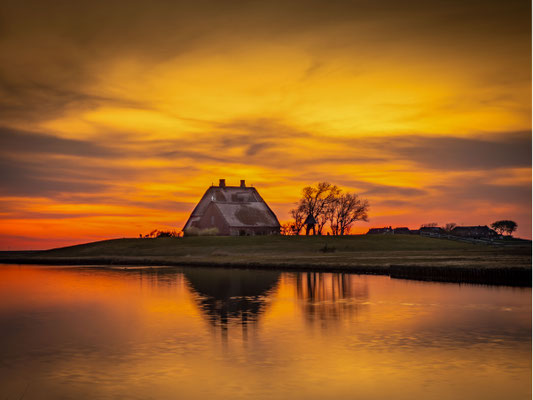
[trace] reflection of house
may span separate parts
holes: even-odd
[[[487,226],[456,226],[451,232],[452,235],[456,236],[472,238],[492,238],[498,236],[497,232],[491,229]]]
[[[220,268],[197,268],[184,269],[183,273],[197,297],[200,308],[214,325],[220,325],[224,328],[230,321],[245,325],[249,322],[255,321],[264,309],[269,292],[275,287],[281,274],[275,271],[226,269]]]
[[[184,228],[186,234],[193,230],[216,229],[220,235],[265,235],[278,234],[281,227],[276,216],[259,194],[255,187],[247,187],[242,179],[240,186],[226,186],[224,179],[220,179],[219,185],[209,187],[193,211]]]

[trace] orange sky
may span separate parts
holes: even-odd
[[[243,179],[257,187],[281,221],[285,221],[303,186],[326,180],[370,200],[370,222],[357,225],[353,232],[365,232],[369,227],[404,226],[415,228],[427,222],[485,225],[502,218],[518,221],[518,236],[531,238],[531,6],[529,1],[437,1],[379,2],[354,1],[320,2],[168,2],[112,1],[97,5],[92,2],[56,2],[45,7],[37,0],[26,2],[2,2],[2,36],[0,40],[0,216],[0,249],[40,249],[114,237],[132,237],[158,229],[181,229],[197,200],[211,183],[223,177],[232,185]]]

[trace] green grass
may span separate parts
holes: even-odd
[[[31,253],[11,254],[6,253],[0,254],[0,262],[6,263],[98,265],[223,266],[249,268],[314,269],[386,274],[412,278],[446,280],[465,282],[506,283],[530,285],[531,267],[531,242],[508,247],[498,247],[417,236],[401,235],[358,235],[341,237],[327,236],[198,237],[143,239],[115,239]]]
[[[175,262],[211,262],[217,264],[261,263],[266,264],[288,264],[322,266],[388,266],[394,264],[407,265],[441,265],[519,266],[530,265],[530,245],[510,249],[416,236],[400,235],[361,235],[340,237],[326,236],[309,236],[214,237],[159,238],[155,239],[116,239],[51,250],[35,254],[40,257],[91,257],[126,258],[139,257],[154,260],[163,259]]]
[[[458,242],[416,236],[400,235],[362,235],[337,237],[331,236],[262,236],[230,237],[214,236],[174,238],[140,239],[116,239],[51,250],[45,254],[57,256],[143,256],[160,255],[171,256],[200,255],[205,256],[217,251],[232,254],[312,254],[320,257],[320,250],[326,246],[334,248],[336,253],[359,252],[422,251],[447,250],[466,250],[479,248],[479,246]]]

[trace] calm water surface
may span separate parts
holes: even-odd
[[[391,279],[387,277],[323,273],[300,273],[194,268],[172,269],[168,268],[102,269],[62,267],[0,266],[0,399],[418,399],[531,399],[531,289],[431,283]]]

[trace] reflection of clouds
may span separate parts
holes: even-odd
[[[303,300],[301,304],[306,320],[310,322],[321,322],[325,328],[331,323],[335,323],[358,313],[362,308],[366,306],[365,302],[369,297],[368,287],[367,282],[357,275],[349,274],[335,273],[306,272],[294,274],[294,282],[296,291],[296,295],[299,300]]]

